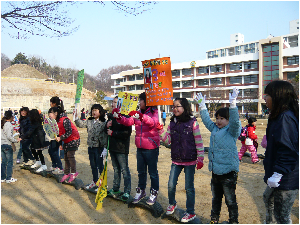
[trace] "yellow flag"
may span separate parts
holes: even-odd
[[[98,191],[95,199],[95,203],[97,203],[96,211],[102,208],[103,201],[104,199],[107,195],[107,160],[105,163],[105,166],[101,174],[99,179],[96,184],[98,187],[100,184],[100,188],[99,186]]]

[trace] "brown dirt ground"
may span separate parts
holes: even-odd
[[[144,223],[151,224],[159,223],[165,224],[176,223],[176,221],[158,218],[154,218],[149,211],[139,207],[131,208],[119,201],[109,198],[104,198],[103,209],[96,211],[95,195],[91,193],[81,190],[77,190],[71,186],[58,183],[53,179],[40,176],[21,169],[15,164],[16,158],[16,152],[14,155],[14,162],[13,177],[18,179],[17,183],[7,184],[5,183],[1,184],[1,223],[5,224],[26,223],[38,224],[43,223],[61,224],[65,223],[80,224],[92,224],[96,223],[111,224],[140,224]],[[262,161],[258,164],[252,164],[249,157],[244,157],[240,165],[240,169],[236,191],[239,208],[239,222],[243,224],[260,224],[264,222],[265,214],[265,210],[262,196],[266,185],[263,181],[264,171]],[[203,223],[209,223],[212,197],[210,187],[211,174],[208,170],[208,157],[205,153],[204,167],[200,170],[196,171],[195,178],[196,199],[195,210],[196,214],[200,217]],[[160,189],[158,201],[165,210],[168,205],[167,185],[171,163],[170,154],[170,149],[161,146],[160,151],[158,166],[160,178]],[[79,178],[86,184],[90,183],[92,176],[87,151],[86,139],[87,137],[86,129],[79,129],[81,137],[81,144],[79,149],[76,153],[77,169],[79,173]],[[134,197],[137,184],[136,157],[136,148],[134,142],[134,133],[131,137],[131,142],[129,158],[129,165],[132,177],[132,194]],[[185,209],[186,196],[184,186],[184,173],[182,173],[179,178],[176,195],[177,204],[181,208]],[[263,119],[257,121],[257,132],[260,143],[265,131],[267,120]],[[299,224],[299,196],[295,202],[292,211],[292,217],[293,223]],[[209,146],[209,138],[210,134],[206,128],[202,124],[201,119],[198,119],[205,146]],[[113,171],[110,159],[108,165],[108,188],[112,188],[113,176]],[[223,198],[220,221],[228,220],[228,214],[227,207]],[[46,165],[51,166],[49,154],[45,151]],[[264,149],[259,145],[258,153],[264,154]],[[149,176],[148,178],[147,192],[149,195]],[[237,144],[239,150],[241,146],[239,141]],[[120,189],[123,190],[123,183]],[[246,124],[242,122],[243,127]]]

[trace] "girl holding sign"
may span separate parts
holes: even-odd
[[[152,107],[146,106],[146,95],[144,91],[139,97],[140,111],[131,111],[129,114],[130,118],[126,118],[120,114],[118,109],[114,109],[112,113],[115,118],[117,118],[117,122],[126,126],[130,126],[135,125],[136,130],[135,143],[137,147],[137,159],[138,181],[138,186],[136,189],[136,194],[133,203],[135,204],[137,203],[146,196],[147,173],[147,169],[150,176],[151,182],[150,196],[147,201],[147,204],[152,205],[156,202],[157,197],[159,189],[159,176],[157,168],[158,157],[159,153],[160,139],[157,127],[158,123],[158,111],[156,107]]]
[[[65,152],[64,158],[65,162],[65,166],[64,175],[61,180],[60,182],[64,182],[65,180],[69,178],[68,182],[70,183],[78,176],[78,172],[76,172],[76,168],[75,151],[79,149],[78,148],[80,144],[80,138],[79,133],[76,127],[67,116],[64,112],[62,108],[60,106],[56,107],[53,107],[49,109],[48,113],[50,118],[56,120],[58,125],[59,131],[59,137],[56,137],[56,141],[59,142],[60,146],[60,150],[64,150]],[[62,146],[61,140],[62,141],[64,141],[64,145]]]

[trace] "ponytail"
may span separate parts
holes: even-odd
[[[60,115],[65,111],[59,106],[57,107],[53,107],[48,110],[48,113],[57,113],[56,121],[58,122],[60,117]]]

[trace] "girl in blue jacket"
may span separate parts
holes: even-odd
[[[264,165],[265,172],[264,181],[268,185],[263,195],[266,208],[266,223],[273,223],[273,213],[278,224],[292,223],[291,218],[291,210],[299,189],[299,118],[298,120],[299,111],[298,98],[292,85],[288,81],[276,80],[278,81],[273,81],[266,86],[264,99],[270,111],[266,133],[267,142],[267,146],[265,154]]]
[[[198,102],[200,110],[200,114],[202,121],[206,127],[211,132],[209,152],[208,154],[209,160],[208,170],[212,172],[211,187],[213,197],[212,200],[211,223],[218,223],[221,209],[223,195],[225,196],[225,200],[229,213],[229,223],[238,223],[238,206],[236,200],[236,195],[235,193],[238,173],[239,171],[239,162],[238,153],[236,145],[236,142],[241,130],[241,123],[239,119],[238,109],[236,106],[236,101],[239,91],[237,88],[233,88],[233,93],[229,95],[230,108],[221,108],[215,113],[216,119],[216,124],[210,119],[209,114],[205,105],[205,94],[204,97],[199,92],[195,99]]]

